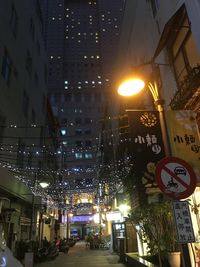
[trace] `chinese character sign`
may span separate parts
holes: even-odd
[[[130,128],[130,133],[132,149],[135,173],[138,175],[145,175],[147,179],[152,176],[153,181],[154,179],[154,175],[155,167],[158,161],[164,157],[164,148],[163,144],[160,124],[159,115],[159,111],[128,111],[129,124]]]
[[[176,225],[177,235],[177,239],[179,243],[190,243],[195,242],[195,238],[192,224],[190,212],[187,201],[173,201],[172,203],[173,205],[174,217]]]
[[[170,140],[172,155],[179,157],[186,160],[193,168],[197,176],[198,181],[200,178],[200,146],[198,126],[197,125],[194,112],[187,110],[182,111],[166,111],[166,119],[169,138]]]

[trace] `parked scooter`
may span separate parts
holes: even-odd
[[[61,252],[68,253],[69,247],[68,242],[67,244],[67,239],[62,239],[58,241],[60,242],[58,243],[57,243],[59,251]]]
[[[45,247],[39,248],[37,252],[34,254],[34,258],[35,262],[40,262],[48,260],[52,260],[56,258],[58,256],[59,252],[58,247],[54,244],[56,243],[52,243],[48,246],[50,247]]]

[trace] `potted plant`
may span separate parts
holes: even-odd
[[[173,220],[170,202],[168,201],[161,201],[163,202],[149,204],[144,207],[139,207],[135,209],[129,217],[131,221],[134,226],[139,226],[140,231],[138,232],[142,240],[147,243],[148,248],[151,255],[158,255],[159,265],[161,267],[163,266],[163,260],[166,255],[177,250],[176,235]],[[180,252],[179,255],[180,258]]]

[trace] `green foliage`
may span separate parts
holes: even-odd
[[[130,216],[130,219],[134,225],[140,226],[140,230],[139,233],[143,241],[147,243],[149,250],[150,254],[155,255],[163,252],[172,251],[176,251],[176,234],[175,229],[170,202],[166,201],[161,202],[149,204],[141,208],[139,207],[134,210]]]

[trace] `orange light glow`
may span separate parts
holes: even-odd
[[[120,85],[118,89],[118,94],[119,94],[123,96],[131,96],[137,94],[145,87],[145,82],[140,79],[131,79],[127,80]]]

